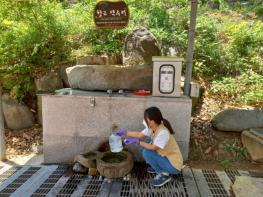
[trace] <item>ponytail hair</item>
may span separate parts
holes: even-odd
[[[167,119],[163,119],[163,123],[165,127],[169,130],[170,134],[174,134],[174,130],[172,128],[170,123]]]
[[[163,123],[165,127],[169,130],[170,134],[173,134],[174,132],[171,126],[171,125],[168,120],[164,119],[162,115],[160,110],[156,107],[149,107],[151,108],[147,108],[144,113],[144,118],[147,123],[146,118],[146,117],[151,120],[154,120],[159,126],[162,122]]]

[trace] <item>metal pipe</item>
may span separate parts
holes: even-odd
[[[184,86],[184,95],[189,96],[190,96],[191,81],[192,75],[193,56],[194,49],[195,31],[196,24],[197,6],[198,6],[197,1],[199,0],[191,0],[191,8],[190,21],[189,34],[188,43],[188,47],[186,57],[186,68]]]
[[[4,160],[5,158],[5,154],[6,150],[5,145],[5,136],[4,121],[3,111],[2,100],[2,87],[0,82],[0,160]]]

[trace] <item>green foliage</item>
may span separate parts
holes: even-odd
[[[255,73],[253,72],[249,72],[251,73],[244,73],[239,76],[235,78],[229,77],[225,77],[221,80],[213,81],[211,89],[212,92],[223,98],[231,100],[237,102],[249,104],[262,104],[263,98],[263,76]]]
[[[223,53],[227,61],[225,65],[226,69],[227,69],[226,74],[239,74],[249,69],[252,69],[259,72],[259,73],[263,71],[263,66],[262,61],[258,59],[258,55],[262,54],[263,34],[262,36],[263,28],[263,24],[259,22],[253,22],[239,21],[238,25],[233,22],[227,23],[223,25],[225,30],[224,34],[227,35],[228,42],[223,45],[224,49]],[[254,62],[257,58],[259,62]]]
[[[0,75],[3,79],[3,86],[11,91],[12,96],[16,98],[21,98],[31,90],[32,90],[32,81],[33,69],[40,67],[50,68],[67,57],[68,52],[69,54],[68,41],[64,38],[68,34],[67,19],[61,6],[61,5],[55,2],[44,1],[38,2],[40,1],[8,1],[1,1],[1,12],[0,19],[1,23],[0,42],[0,61],[1,71]]]
[[[224,159],[220,161],[220,165],[225,169],[228,169],[231,165],[231,160],[229,159]]]
[[[220,41],[218,35],[218,23],[216,19],[210,17],[204,16],[200,16],[198,19],[196,29],[196,36],[195,51],[196,64],[194,68],[194,75],[202,75],[210,77],[214,77],[216,75],[221,72],[220,64],[221,62],[221,58]]]
[[[255,13],[259,16],[263,16],[263,5],[261,5],[257,7],[255,11]]]
[[[234,155],[237,160],[244,159],[246,155],[246,148],[242,146],[238,146],[235,141],[233,144],[231,144],[225,143],[224,146],[225,150],[226,150],[234,154]]]
[[[247,152],[246,148],[237,144],[237,142],[232,142],[234,143],[224,143],[224,149],[230,153],[231,153],[232,157],[230,158],[228,157],[221,160],[219,160],[221,166],[225,168],[226,169],[230,167],[232,163],[232,162],[236,162],[242,160],[244,160],[246,158]]]
[[[67,60],[73,60],[78,56],[94,53],[116,53],[121,54],[125,37],[133,30],[143,26],[149,29],[156,37],[163,48],[172,47],[176,49],[180,57],[186,57],[189,24],[190,6],[189,0],[166,0],[162,1],[156,0],[147,1],[133,0],[126,0],[130,11],[130,19],[129,24],[126,28],[117,30],[105,29],[96,29],[93,20],[93,11],[96,1],[92,0],[82,0],[75,4],[70,4],[63,1],[40,0],[24,1],[0,0],[0,76],[3,80],[5,88],[11,91],[13,97],[22,98],[32,90],[32,83],[35,73],[39,69],[47,70],[52,69],[61,62]],[[220,0],[220,10],[210,10],[207,6],[208,0],[203,0],[198,9],[193,74],[196,79],[205,78],[212,81],[212,92],[217,95],[235,99],[235,101],[251,104],[258,103],[262,98],[262,86],[261,82],[263,73],[263,65],[262,61],[263,53],[263,26],[262,22],[251,17],[256,14],[260,15],[262,9],[261,0],[256,0],[246,5],[242,2],[231,6],[226,0]]]

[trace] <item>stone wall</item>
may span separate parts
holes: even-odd
[[[125,96],[119,95],[114,95],[111,97],[104,93],[92,92],[86,92],[81,95],[51,95],[43,96],[43,126],[44,148],[44,157],[45,163],[68,163],[73,162],[74,155],[96,150],[100,144],[106,141],[110,135],[114,126],[117,129],[140,130],[144,129],[142,123],[144,110],[151,106],[156,106],[160,108],[163,114],[164,118],[168,119],[175,131],[175,136],[183,154],[184,159],[188,158],[190,131],[191,111],[191,99],[187,98],[166,98],[149,96],[145,97],[130,95]],[[128,146],[128,149],[132,152],[136,160],[142,160],[139,147],[133,146]]]

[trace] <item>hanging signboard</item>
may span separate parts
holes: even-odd
[[[99,28],[123,28],[128,25],[129,19],[129,10],[127,4],[123,1],[99,1],[96,5],[93,13],[95,25]]]

